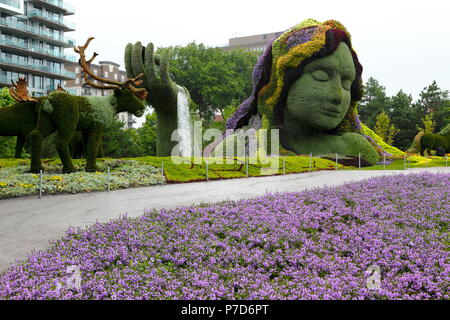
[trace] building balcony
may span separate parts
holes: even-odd
[[[0,56],[0,67],[9,69],[21,73],[29,73],[38,75],[46,77],[51,77],[63,80],[72,80],[76,77],[76,73],[66,71],[63,69],[56,68],[40,65],[42,64],[37,64],[12,57],[6,57],[3,53]]]
[[[43,88],[32,88],[29,80],[28,86],[28,90],[36,90],[45,94],[48,94],[52,92],[57,91],[57,86],[52,85],[48,85]],[[9,76],[6,76],[0,75],[0,86],[5,87],[12,87],[12,81],[16,82],[18,79],[17,77],[13,78]],[[70,94],[75,95],[77,94],[76,90],[64,89]]]
[[[21,14],[25,13],[24,12],[23,1],[15,0],[0,0],[0,10],[12,15]]]
[[[64,48],[68,48],[76,46],[76,40],[66,37],[47,32],[23,23],[19,23],[8,21],[3,17],[0,21],[0,30],[6,30],[11,32],[20,34],[26,36],[30,36],[32,37],[53,45],[60,46]]]
[[[51,10],[51,11],[63,14],[64,15],[71,15],[75,14],[75,8],[72,6],[60,0],[29,0],[29,2],[38,4],[41,6]]]
[[[76,63],[78,60],[76,56],[63,53],[53,50],[48,49],[38,46],[26,43],[3,38],[0,38],[0,48],[6,48],[13,52],[20,52],[21,54],[30,55],[35,57],[42,58],[56,62],[65,63]]]
[[[47,12],[43,12],[39,10],[33,9],[27,13],[28,18],[31,20],[35,20],[43,23],[57,30],[61,30],[65,32],[75,31],[75,24],[64,19],[61,19],[48,14]]]
[[[13,79],[13,78],[1,75],[0,76],[0,86],[4,86],[11,87],[12,85],[12,81],[17,81],[17,79]]]
[[[0,3],[3,4],[19,9],[20,9],[21,5],[20,7],[20,2],[16,0],[17,1],[11,0],[0,0]]]

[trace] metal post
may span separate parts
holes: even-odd
[[[209,181],[209,165],[207,161],[206,162],[206,180]]]
[[[286,175],[286,161],[287,160],[283,159],[283,175]]]
[[[336,152],[336,170],[338,170],[338,155]]]
[[[446,167],[448,165],[447,158],[447,154],[445,157]]]
[[[161,184],[164,184],[164,162],[162,162],[161,169],[161,173],[162,177]]]
[[[249,161],[247,157],[245,161],[246,161],[246,176],[248,179],[249,175]]]
[[[361,169],[361,153],[359,153],[359,169]]]
[[[107,170],[107,192],[110,192],[110,167],[108,167]]]
[[[42,190],[43,172],[44,171],[40,170],[39,186],[39,199],[43,198],[42,197]]]
[[[384,154],[383,157],[384,161],[383,159],[383,165],[385,171],[386,169],[386,154]]]
[[[310,173],[312,170],[312,153],[310,153],[309,168]]]
[[[404,156],[404,170],[407,170],[407,165],[406,156]]]

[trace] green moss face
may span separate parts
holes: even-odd
[[[134,95],[130,90],[126,89],[119,90],[115,90],[114,96],[115,96],[117,100],[117,104],[120,110],[117,110],[120,112],[127,111],[131,113],[137,117],[143,116],[145,109],[145,103]]]
[[[289,118],[286,128],[288,136],[292,135],[296,135],[295,131],[300,130],[330,130],[335,128],[341,123],[348,111],[351,100],[350,88],[356,76],[356,72],[351,53],[348,47],[345,43],[341,43],[336,51],[332,54],[326,57],[315,60],[306,65],[303,74],[290,88],[286,102],[286,107],[284,115],[285,119]]]

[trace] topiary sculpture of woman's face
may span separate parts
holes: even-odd
[[[307,19],[275,38],[269,43],[258,61],[253,73],[253,91],[250,97],[244,101],[234,115],[227,121],[227,129],[235,130],[250,125],[251,120],[258,116],[261,120],[259,128],[270,130],[280,130],[280,149],[284,153],[323,155],[333,153],[352,156],[360,155],[369,162],[374,163],[379,159],[378,153],[362,134],[361,124],[357,116],[356,106],[362,95],[362,67],[355,52],[352,47],[350,34],[342,24],[334,20],[329,20],[322,23],[311,19]]]
[[[345,43],[341,43],[335,52],[328,56],[313,61],[307,64],[304,68],[303,75],[293,83],[289,90],[286,101],[284,116],[284,126],[288,137],[293,136],[300,130],[305,132],[326,131],[334,129],[341,123],[348,112],[351,100],[351,86],[356,76],[356,71],[350,50]]]

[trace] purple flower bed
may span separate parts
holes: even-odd
[[[150,212],[139,218],[123,218],[107,223],[97,224],[85,230],[70,230],[46,252],[33,252],[23,265],[16,265],[0,276],[0,299],[286,299],[449,299],[450,271],[449,230],[450,214],[450,174],[412,174],[377,178],[338,187],[330,187],[298,193],[269,194],[255,199],[196,207],[188,207]],[[66,268],[74,264],[81,269],[82,281],[80,291],[56,285],[67,280]],[[367,289],[368,267],[375,264],[381,269],[381,286],[376,289]]]

